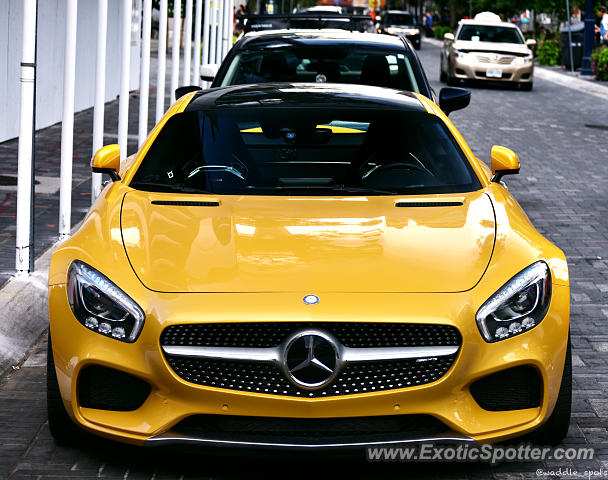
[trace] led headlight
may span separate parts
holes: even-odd
[[[88,265],[80,261],[74,261],[69,268],[67,286],[68,299],[72,310],[77,320],[86,327],[100,334],[126,342],[135,342],[143,326],[145,315],[141,308],[127,295],[106,277]]]
[[[408,35],[412,35],[414,36],[420,34],[420,30],[417,28],[413,28],[411,29],[406,29],[405,32]]]
[[[525,269],[512,278],[483,304],[476,314],[476,320],[480,331],[487,342],[496,342],[525,332],[539,324],[546,314],[551,299],[551,278],[549,268],[545,262],[538,261]]]
[[[399,33],[399,30],[393,27],[388,27],[386,30],[389,34],[393,35]]]

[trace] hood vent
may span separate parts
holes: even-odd
[[[206,201],[169,201],[153,200],[151,203],[154,205],[159,205],[182,206],[192,206],[209,207],[213,207],[221,205],[216,201],[204,202]]]
[[[449,202],[398,202],[394,205],[397,207],[440,207],[457,206],[461,206],[464,204],[461,202],[451,201]]]

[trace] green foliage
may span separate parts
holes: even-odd
[[[600,46],[593,51],[591,58],[591,67],[594,74],[597,80],[608,81],[608,46]]]
[[[560,65],[560,51],[559,42],[557,38],[542,36],[540,40],[536,51],[539,65],[548,66],[556,66]]]
[[[434,37],[437,39],[443,40],[444,34],[447,33],[451,33],[454,31],[448,26],[443,26],[439,25],[435,27],[434,28]]]

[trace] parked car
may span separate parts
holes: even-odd
[[[467,106],[470,100],[470,93],[462,89],[442,89],[438,98],[429,83],[422,66],[410,42],[406,38],[338,30],[272,30],[246,34],[236,43],[219,68],[215,65],[205,65],[201,67],[201,79],[212,82],[211,87],[266,82],[302,82],[359,84],[385,87],[420,93],[440,104],[446,113]],[[445,101],[449,98],[450,108]]]
[[[517,84],[523,90],[532,90],[533,86],[534,56],[531,48],[536,44],[535,40],[525,40],[524,36],[516,25],[501,21],[498,16],[488,12],[477,14],[473,20],[460,20],[455,34],[449,33],[445,34],[440,56],[440,80],[454,86],[461,80],[490,81]]]
[[[384,12],[378,25],[378,33],[399,36],[405,36],[412,44],[417,51],[421,48],[421,32],[420,23],[415,15],[407,11],[389,10]]]
[[[48,411],[50,431],[58,441],[76,441],[79,427],[98,435],[138,445],[190,445],[312,451],[432,442],[493,442],[531,433],[539,444],[558,443],[567,432],[570,417],[571,382],[568,267],[563,253],[534,228],[501,179],[520,170],[517,154],[501,146],[491,148],[491,171],[473,155],[459,132],[436,105],[422,94],[361,85],[275,83],[233,86],[186,94],[167,112],[137,154],[121,165],[118,145],[105,146],[93,157],[93,170],[113,177],[74,234],[55,248],[49,267]]]

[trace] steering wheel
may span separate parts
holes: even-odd
[[[432,173],[422,166],[414,163],[396,162],[379,166],[370,170],[370,171],[363,175],[362,179],[367,179],[382,172],[390,169],[399,168],[419,171],[424,173],[433,176]]]

